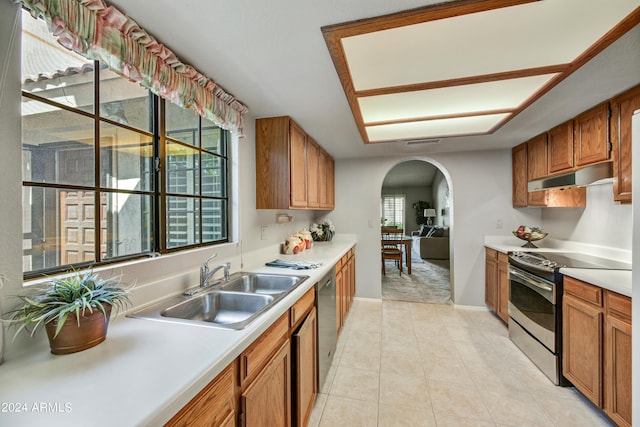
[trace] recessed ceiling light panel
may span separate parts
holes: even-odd
[[[470,113],[491,112],[498,110],[513,110],[524,103],[553,78],[556,74],[542,75],[474,84],[433,89],[363,97],[358,98],[361,114],[365,124],[388,121],[403,120],[451,115],[465,115]]]
[[[504,113],[502,114],[495,114],[478,116],[410,122],[384,125],[367,126],[366,129],[370,142],[394,141],[419,138],[424,137],[438,137],[468,135],[486,133],[496,126],[510,114]]]

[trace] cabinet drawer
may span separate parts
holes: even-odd
[[[233,376],[235,369],[235,363],[232,363],[225,369],[195,397],[172,418],[165,426],[175,427],[180,426],[205,425],[222,425],[229,420],[234,421],[234,385]]]
[[[584,301],[588,302],[602,308],[603,302],[603,298],[602,289],[600,288],[570,277],[564,277],[564,293],[567,295],[572,295]]]
[[[489,248],[485,248],[486,250],[486,260],[497,260],[498,258],[498,252],[495,250]]]
[[[606,305],[607,309],[606,311],[608,315],[619,319],[630,324],[631,324],[632,312],[632,305],[631,298],[609,291],[605,291]]]
[[[309,310],[314,306],[315,298],[315,286],[310,289],[291,307],[290,326],[292,327],[298,324],[304,317]]]
[[[241,385],[260,371],[286,338],[289,330],[289,311],[287,311],[245,351],[240,355],[240,381]]]

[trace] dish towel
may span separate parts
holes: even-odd
[[[312,269],[317,268],[323,264],[321,263],[285,260],[279,259],[264,263],[265,265],[271,267],[284,268],[295,269],[295,270]]]

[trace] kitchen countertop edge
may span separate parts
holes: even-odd
[[[484,243],[485,247],[504,253],[516,251],[545,252],[581,252],[580,248],[586,253],[612,258],[622,255],[624,260],[631,258],[627,251],[603,247],[593,250],[593,245],[585,245],[581,247],[580,243],[550,239],[547,244],[549,245],[536,248],[525,248],[521,247],[522,241],[514,237],[506,236],[485,236]],[[612,270],[569,268],[560,268],[560,273],[589,283],[614,292],[630,297],[632,296],[632,275],[631,271],[625,270]]]

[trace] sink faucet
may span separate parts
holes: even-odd
[[[205,288],[209,286],[209,280],[219,269],[224,269],[224,280],[227,281],[229,280],[230,272],[230,262],[223,263],[215,267],[210,271],[208,265],[209,261],[217,256],[217,254],[214,254],[205,261],[202,265],[200,271],[200,287]]]

